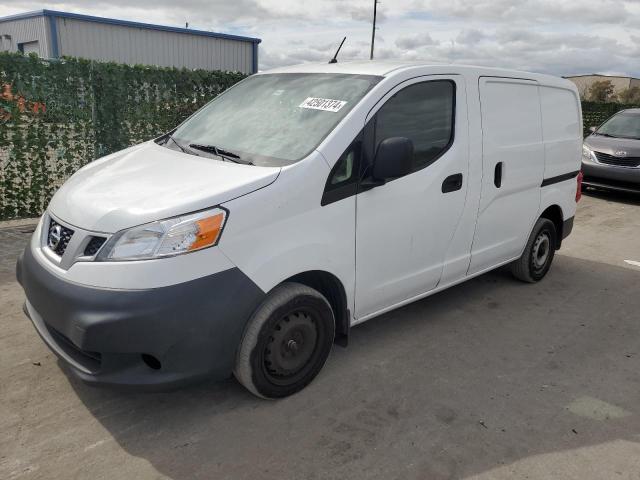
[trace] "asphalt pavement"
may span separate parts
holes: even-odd
[[[0,478],[5,479],[365,479],[631,479],[640,480],[640,197],[590,193],[581,200],[573,232],[556,257],[549,275],[537,285],[519,283],[503,268],[357,326],[346,349],[336,346],[321,375],[301,393],[278,402],[255,399],[232,379],[220,383],[208,382],[170,393],[136,394],[92,388],[68,376],[22,313],[23,293],[14,278],[15,257],[29,239],[29,226],[0,228]]]

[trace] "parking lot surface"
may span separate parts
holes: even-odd
[[[28,226],[0,229],[0,478],[5,479],[128,479],[459,479],[640,479],[640,198],[605,194],[589,194],[581,201],[572,235],[566,240],[545,280],[533,285],[517,282],[502,268],[353,328],[349,348],[336,347],[321,375],[301,393],[278,402],[255,399],[232,379],[219,383],[205,383],[170,393],[136,394],[92,388],[66,375],[21,311],[24,295],[14,279],[15,258],[29,237]]]

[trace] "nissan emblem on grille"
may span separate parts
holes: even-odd
[[[56,225],[50,230],[48,241],[48,245],[52,250],[56,250],[58,247],[62,238],[62,228],[60,225]]]
[[[64,253],[74,233],[74,230],[63,226],[52,219],[50,222],[47,239],[47,246],[55,253],[61,257]]]

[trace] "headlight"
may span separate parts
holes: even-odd
[[[113,261],[138,260],[167,257],[198,250],[216,245],[219,239],[227,217],[227,211],[220,208],[215,208],[208,210],[154,222],[118,232],[109,240],[97,257],[97,261]]]
[[[582,159],[585,161],[596,162],[597,160],[593,151],[583,144],[582,155]]]

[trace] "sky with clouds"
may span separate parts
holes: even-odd
[[[563,75],[591,73],[623,74],[640,77],[640,0],[382,0],[378,7],[378,28],[376,36],[376,59],[423,60],[429,62],[488,65]],[[44,8],[183,27],[186,21],[193,28],[258,37],[264,40],[260,46],[260,69],[305,62],[329,61],[343,36],[348,37],[339,59],[367,59],[369,55],[373,0],[69,0],[58,2],[34,2],[27,0],[1,0],[0,16]]]

